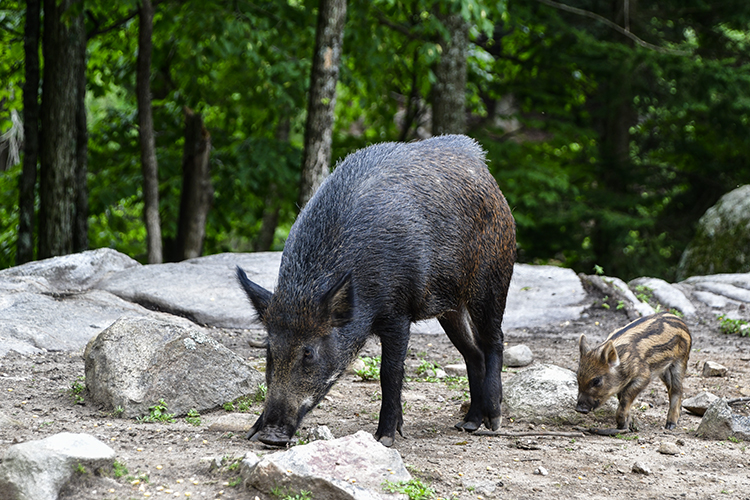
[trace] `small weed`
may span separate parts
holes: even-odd
[[[239,470],[240,464],[240,460],[234,460],[233,462],[229,464],[226,468],[227,471],[235,471]]]
[[[85,376],[78,376],[71,384],[69,391],[70,396],[75,404],[83,405],[85,403],[83,395],[86,389],[85,384]]]
[[[594,265],[593,269],[595,274],[600,276],[605,274],[602,266],[596,265]]]
[[[201,424],[201,420],[200,415],[198,411],[194,409],[190,409],[192,410],[189,410],[185,419],[186,422],[194,426],[200,426]]]
[[[167,413],[168,407],[164,399],[160,399],[158,403],[149,408],[149,415],[136,418],[139,422],[154,423],[156,422],[171,423],[175,422],[174,414]]]
[[[635,292],[636,298],[642,302],[646,303],[650,303],[653,297],[653,289],[650,288],[644,285],[639,285],[635,287]]]
[[[114,461],[113,466],[113,473],[114,477],[119,479],[120,478],[128,475],[129,473],[128,469],[125,466],[125,465],[120,462],[116,461]]]
[[[298,493],[295,494],[288,490],[277,486],[270,490],[271,495],[281,500],[312,500],[312,492],[304,490],[302,490]]]
[[[266,400],[267,394],[267,387],[265,383],[260,383],[254,397],[254,401],[260,403],[264,402]]]
[[[364,381],[376,380],[380,380],[380,370],[381,356],[376,356],[374,357],[363,357],[359,358],[364,362],[365,367],[354,371]]]
[[[228,412],[232,412],[235,411],[235,407],[233,403],[234,402],[225,402],[222,406],[223,409]]]
[[[728,436],[728,440],[733,443],[739,443],[742,441],[734,436]]]
[[[242,482],[242,478],[241,476],[237,476],[235,479],[231,480],[228,482],[228,486],[232,487],[236,487],[240,485]]]
[[[724,315],[718,316],[720,323],[720,329],[722,333],[727,334],[740,334],[743,336],[750,336],[750,328],[744,327],[742,326],[749,325],[747,321],[740,319],[733,319],[729,318]]]
[[[435,498],[435,491],[426,485],[419,479],[414,479],[407,481],[397,482],[385,481],[383,484],[383,489],[390,493],[398,493],[407,495],[410,500],[425,500]]]
[[[422,360],[416,371],[417,376],[423,377],[428,381],[433,382],[437,382],[438,380],[435,376],[436,370],[441,367],[437,364],[426,360]]]
[[[124,408],[122,406],[118,406],[111,412],[111,416],[114,418],[120,418],[124,412]]]
[[[88,472],[86,469],[81,463],[78,463],[75,469],[75,473],[82,475],[88,474],[86,473]]]
[[[640,436],[636,435],[628,436],[619,433],[614,436],[617,439],[619,439],[627,441],[631,441],[638,440]]]

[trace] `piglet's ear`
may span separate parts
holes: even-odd
[[[611,370],[618,366],[620,362],[618,354],[612,341],[610,340],[605,343],[602,353],[602,358],[603,362],[607,364]]]
[[[348,323],[353,317],[354,303],[354,299],[351,270],[340,278],[326,293],[322,298],[321,305],[331,319],[332,326],[337,327],[342,327]]]
[[[238,266],[236,270],[236,275],[239,283],[242,287],[249,298],[255,309],[261,322],[264,322],[265,313],[270,303],[273,294],[262,287],[249,280],[243,269]]]
[[[586,353],[590,351],[590,348],[587,342],[585,334],[581,334],[579,338],[579,348],[581,357],[583,357]]]

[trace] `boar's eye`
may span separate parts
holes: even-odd
[[[598,387],[602,386],[602,377],[597,377],[592,380],[591,385],[593,387]]]
[[[310,361],[312,360],[314,356],[314,352],[312,348],[310,347],[305,347],[303,353],[303,359],[306,361]]]

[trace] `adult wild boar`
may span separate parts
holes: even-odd
[[[411,322],[436,317],[466,361],[471,397],[470,410],[457,427],[472,432],[484,424],[493,431],[500,426],[501,374],[503,351],[502,321],[516,253],[515,224],[508,205],[487,167],[481,147],[469,137],[449,135],[414,143],[382,143],[350,154],[323,183],[294,223],[283,252],[276,291],[272,293],[254,284],[239,267],[236,274],[268,333],[266,375],[268,392],[263,412],[247,435],[270,445],[285,445],[293,436],[306,413],[316,406],[358,353],[370,335],[378,336],[382,345],[381,379],[382,402],[376,438],[387,447],[393,444],[397,430],[403,437],[401,395]]]

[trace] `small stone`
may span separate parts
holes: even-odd
[[[450,364],[452,365],[447,365],[443,367],[444,370],[447,375],[456,377],[463,376],[467,376],[467,369],[465,364]]]
[[[544,467],[540,466],[534,471],[534,474],[543,476],[547,476],[548,475],[548,471]]]
[[[351,373],[355,374],[360,371],[363,371],[366,367],[364,361],[360,358],[356,358],[350,365],[348,371]]]
[[[723,377],[727,375],[728,369],[724,366],[718,363],[710,361],[706,361],[703,366],[702,377]]]
[[[704,415],[707,409],[712,403],[718,399],[719,397],[709,392],[704,391],[695,396],[687,399],[682,402],[682,407],[688,411],[697,415],[702,416]]]
[[[523,367],[529,365],[533,360],[533,356],[532,352],[528,346],[521,344],[505,349],[503,356],[503,364],[509,367]]]
[[[322,426],[317,426],[310,429],[307,434],[307,441],[310,442],[320,440],[331,440],[335,438],[329,428],[325,425],[320,425]]]
[[[667,455],[679,455],[680,451],[677,445],[672,443],[661,442],[657,451],[662,454]]]
[[[632,468],[632,472],[635,473],[640,474],[649,475],[652,473],[650,469],[647,465],[642,462],[635,462]]]

